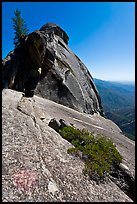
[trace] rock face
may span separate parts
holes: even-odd
[[[48,23],[38,30],[31,33],[20,41],[20,45],[5,58],[2,63],[2,126],[2,198],[3,202],[71,202],[79,201],[96,202],[104,201],[109,202],[118,202],[133,201],[135,193],[134,181],[135,175],[135,143],[123,135],[117,125],[101,116],[103,112],[99,95],[92,78],[86,67],[81,61],[68,47],[68,36],[60,27],[55,24]],[[124,159],[120,169],[116,175],[120,175],[120,179],[113,176],[108,178],[107,182],[98,184],[83,173],[84,162],[77,157],[68,154],[67,149],[74,146],[59,135],[58,130],[59,127],[67,126],[69,124],[80,129],[84,128],[96,134],[101,134],[112,139]],[[124,177],[119,173],[125,172]]]
[[[79,111],[92,114],[97,112],[103,115],[103,112],[100,97],[97,90],[92,77],[86,67],[76,55],[69,49],[68,44],[68,40],[69,38],[65,32],[56,24],[48,23],[39,30],[37,30],[29,34],[28,36],[21,40],[20,46],[17,47],[14,51],[10,52],[6,58],[2,62],[3,66],[2,73],[2,82],[3,88],[10,88],[19,91],[26,92],[26,96],[31,96],[31,90],[35,90],[35,94],[44,98],[46,98],[69,107]]]
[[[100,133],[112,139],[124,159],[123,160],[122,168],[126,170],[134,179],[135,175],[135,143],[121,134],[121,130],[111,121],[104,118],[97,114],[89,115],[90,114],[81,113],[72,109],[49,100],[36,96],[30,98],[28,97],[23,97],[21,92],[8,89],[2,91],[2,198],[3,202],[84,202],[132,202],[133,200],[121,190],[122,183],[117,185],[118,184],[108,177],[108,182],[97,184],[87,176],[86,177],[83,173],[84,162],[77,157],[67,154],[67,149],[73,146],[69,142],[64,139],[52,128],[48,125],[51,119],[55,118],[61,123],[71,123],[77,128],[85,128],[95,134]],[[133,191],[133,187],[129,190]]]

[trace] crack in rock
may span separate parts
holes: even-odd
[[[18,103],[17,107],[17,111],[18,110],[24,114],[28,116],[30,116],[33,121],[35,127],[37,128],[37,124],[34,110],[33,101],[30,99],[28,99],[22,96],[22,97]],[[30,102],[30,104],[26,104],[29,102]]]

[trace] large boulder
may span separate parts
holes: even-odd
[[[56,102],[72,108],[79,111],[92,114],[96,112],[103,115],[103,112],[100,97],[97,90],[92,77],[86,67],[78,57],[69,49],[68,44],[68,40],[69,38],[65,32],[58,25],[51,23],[47,23],[46,25],[42,26],[42,28],[31,33],[20,41],[20,45],[13,51],[9,53],[2,63],[3,67],[2,72],[2,82],[3,88],[10,88],[19,91],[25,92],[26,96],[33,96],[33,93],[41,97],[49,99]]]

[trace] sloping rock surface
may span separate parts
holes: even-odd
[[[10,88],[19,91],[26,92],[28,96],[31,90],[35,90],[35,94],[44,98],[46,98],[74,109],[83,112],[92,114],[96,112],[103,113],[100,97],[97,90],[92,77],[86,67],[78,57],[69,49],[68,44],[68,40],[69,38],[65,32],[58,25],[51,23],[47,23],[46,25],[42,26],[42,28],[31,33],[28,36],[21,40],[20,46],[17,47],[14,51],[10,52],[6,58],[2,62],[3,67],[2,72],[2,82],[3,88]]]
[[[43,99],[37,96],[30,98],[23,97],[21,92],[8,89],[2,91],[2,198],[3,202],[51,202],[56,201],[66,202],[79,201],[98,202],[102,201],[111,202],[119,202],[132,201],[115,183],[110,180],[107,181],[109,182],[97,184],[84,175],[82,171],[84,164],[79,158],[67,154],[67,149],[72,146],[69,142],[65,140],[54,130],[48,126],[49,122],[52,118],[63,119],[67,122],[73,124],[78,128],[85,128],[96,133],[102,133],[108,137],[112,138],[118,149],[124,158],[123,163],[134,177],[135,171],[135,143],[120,133],[121,131],[113,122],[104,118],[97,114],[91,115],[81,113],[67,107],[46,99]]]

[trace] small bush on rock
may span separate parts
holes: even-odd
[[[82,155],[82,159],[86,162],[85,163],[84,173],[86,173],[92,178],[96,180],[96,179],[100,179],[105,177],[106,175],[111,173],[111,170],[115,167],[113,166],[119,165],[122,161],[122,157],[116,148],[116,147],[110,139],[108,139],[101,135],[97,135],[96,137],[91,133],[83,129],[83,130],[76,129],[73,127],[67,126],[69,127],[63,127],[65,128],[59,130],[60,135],[65,139],[72,143],[75,147],[73,148],[69,148],[67,152],[73,155],[78,156]]]

